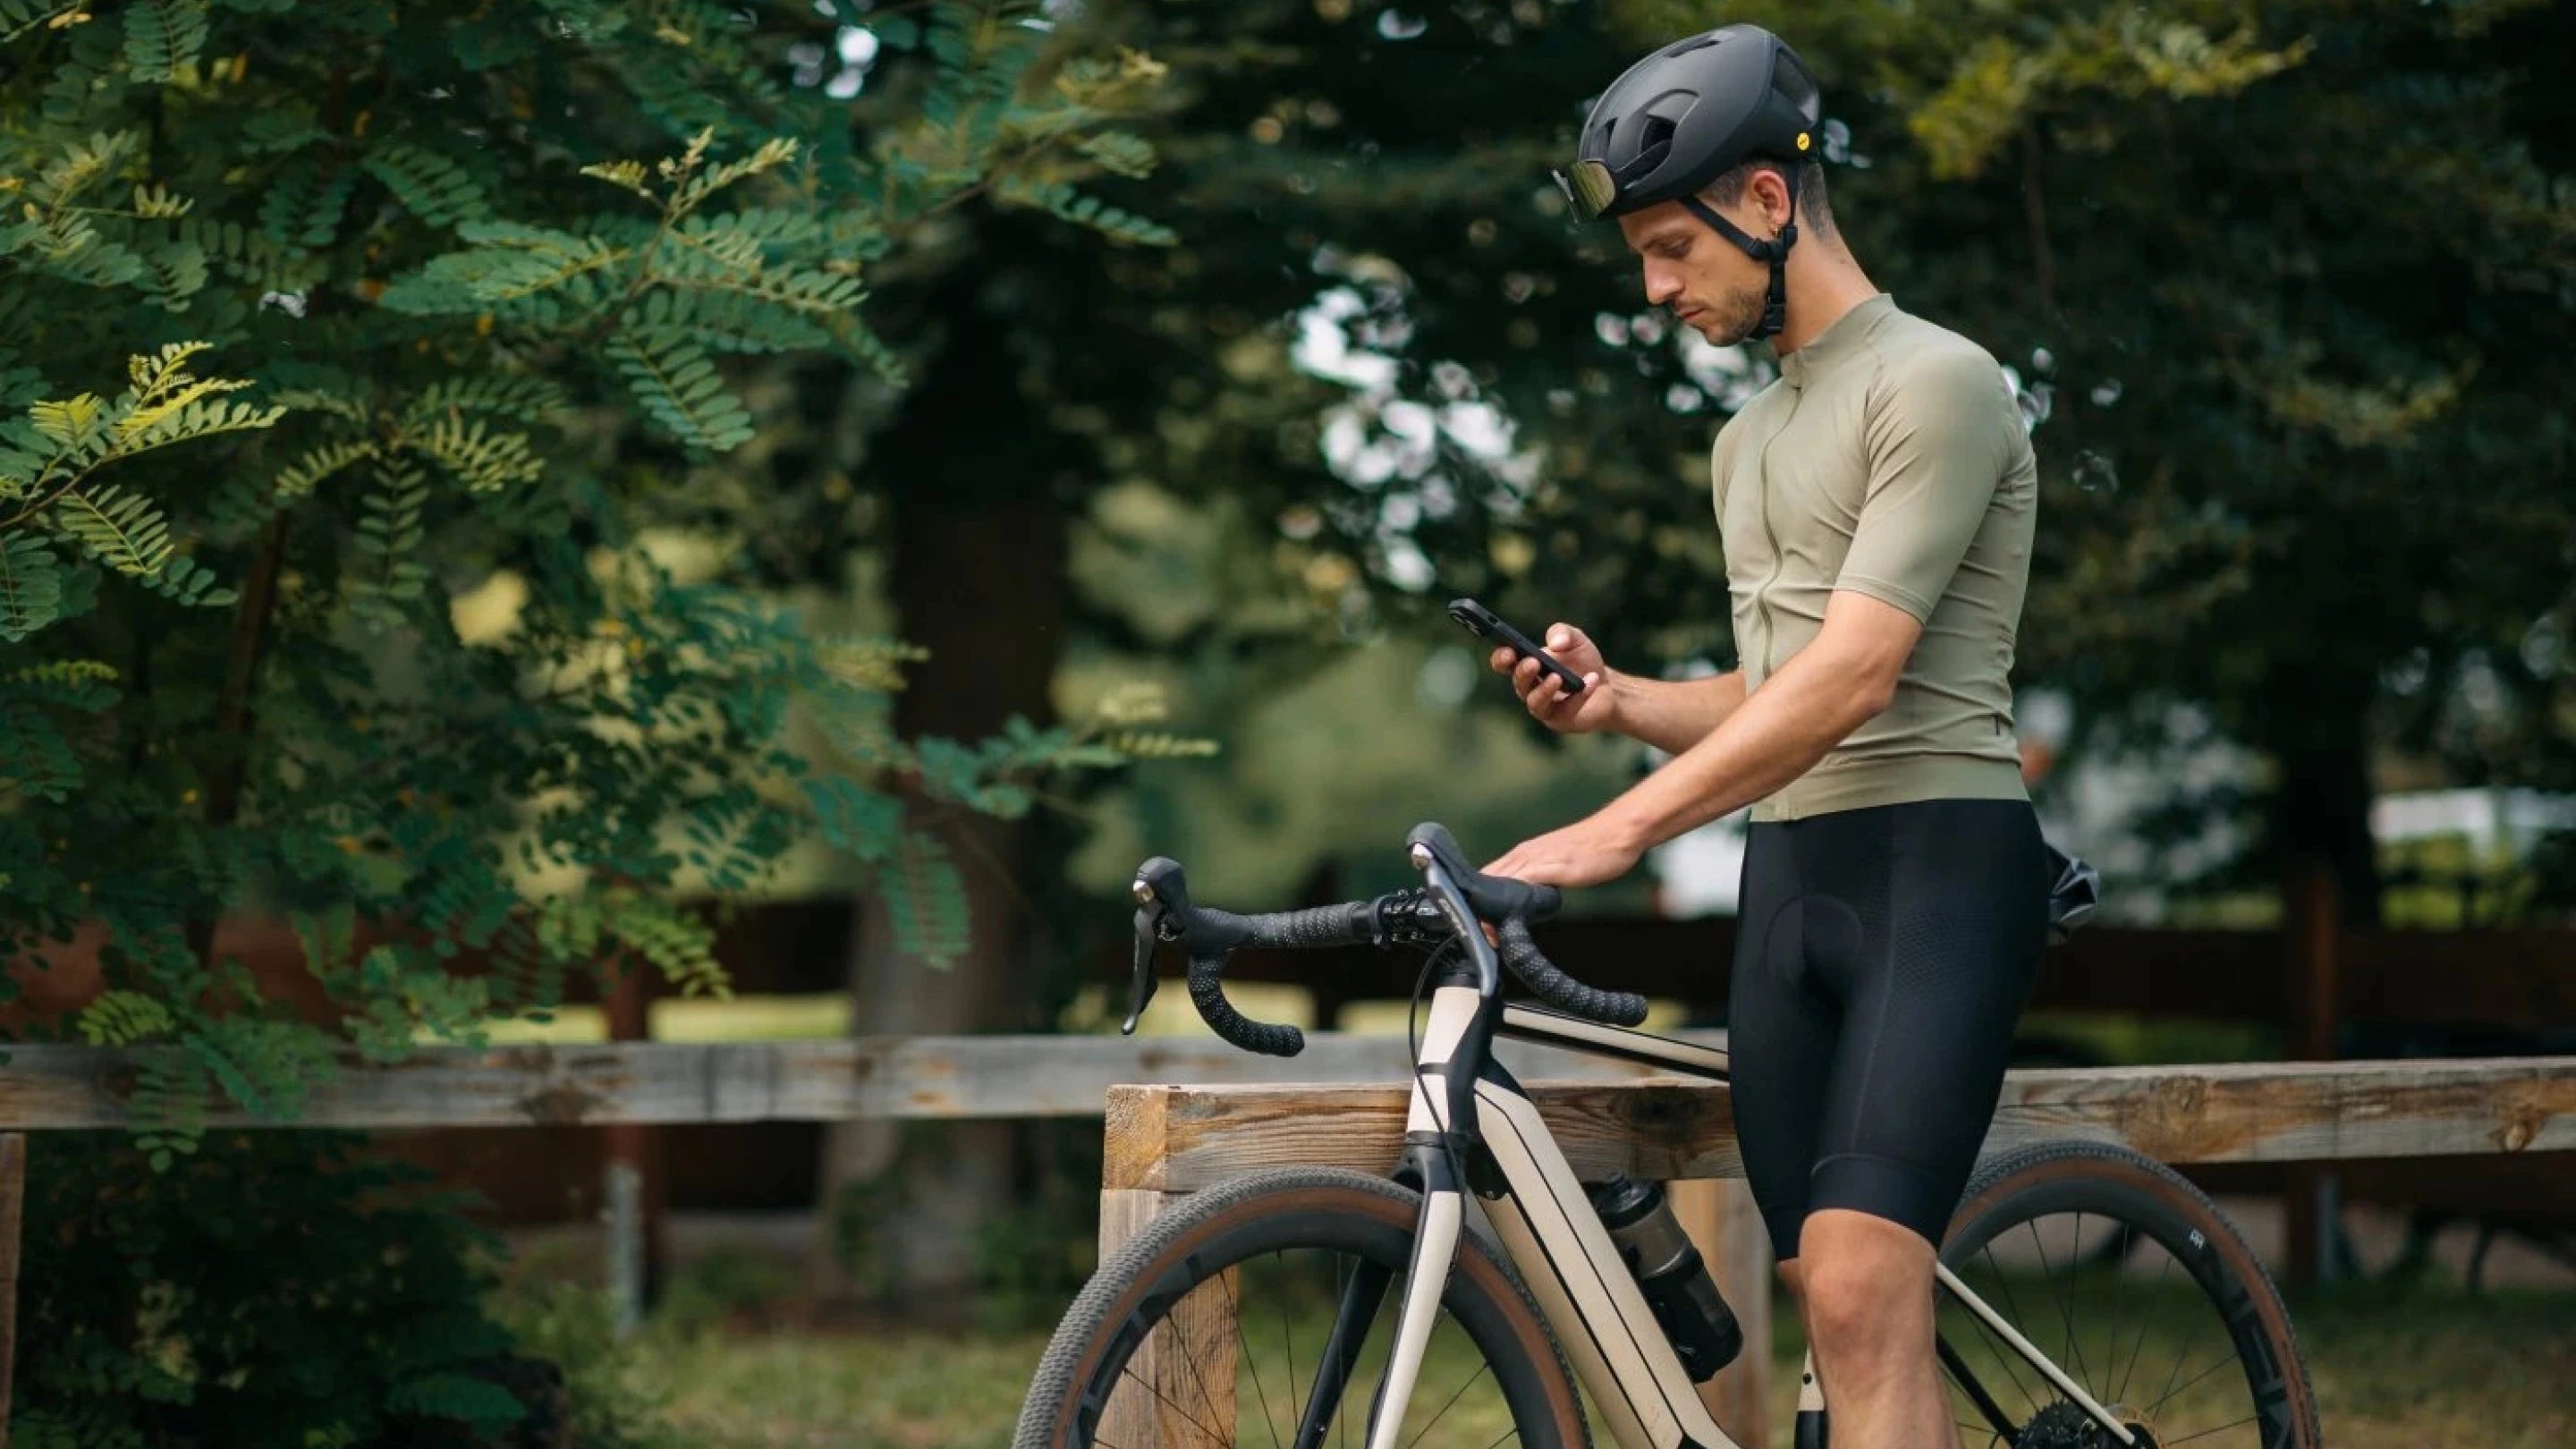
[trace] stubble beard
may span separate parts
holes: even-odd
[[[1712,345],[1723,347],[1739,344],[1750,339],[1767,306],[1767,288],[1742,288],[1729,293],[1709,310],[1713,315],[1705,335]]]

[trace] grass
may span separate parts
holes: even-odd
[[[692,1323],[660,1322],[616,1354],[630,1388],[655,1400],[666,1443],[702,1449],[920,1449],[1007,1444],[1047,1331],[743,1331],[701,1315]],[[2309,1300],[2295,1309],[2328,1443],[2339,1449],[2557,1449],[2576,1441],[2576,1294],[2491,1291],[2474,1299],[2454,1289],[2364,1286]],[[1780,1322],[1772,1343],[1775,1446],[1785,1446],[1802,1344],[1795,1324]],[[1322,1334],[1318,1326],[1298,1330],[1305,1363]],[[1268,1442],[1255,1426],[1250,1443]]]

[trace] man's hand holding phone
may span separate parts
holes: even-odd
[[[1532,717],[1553,730],[1573,735],[1615,728],[1615,691],[1608,686],[1608,669],[1597,647],[1579,628],[1562,622],[1551,625],[1543,642],[1548,654],[1583,680],[1585,689],[1570,695],[1556,675],[1546,670],[1537,658],[1523,655],[1509,645],[1496,648],[1488,660],[1495,672],[1508,676]]]

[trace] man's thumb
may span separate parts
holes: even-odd
[[[1561,650],[1573,647],[1574,640],[1571,629],[1562,623],[1551,626],[1548,636],[1548,647]]]

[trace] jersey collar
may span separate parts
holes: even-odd
[[[1860,351],[1880,319],[1896,311],[1891,294],[1881,291],[1855,305],[1804,346],[1780,356],[1781,375],[1792,387],[1801,388],[1843,359]]]

